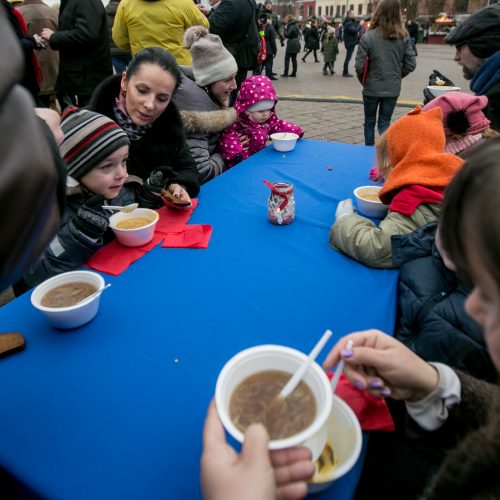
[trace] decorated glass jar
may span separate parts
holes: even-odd
[[[279,182],[272,185],[270,195],[268,201],[268,218],[271,223],[279,225],[284,225],[292,223],[295,217],[295,211],[294,188],[292,183]]]

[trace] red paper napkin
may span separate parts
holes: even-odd
[[[212,233],[212,226],[205,224],[201,224],[197,225],[186,225],[182,231],[174,233],[166,233],[162,247],[165,248],[197,248],[206,249]]]
[[[180,248],[207,248],[213,228],[209,225],[186,225],[198,203],[198,199],[192,199],[192,206],[188,209],[173,209],[165,206],[157,210],[160,217],[156,225],[153,240],[147,244],[140,247],[128,247],[121,245],[116,239],[100,249],[87,261],[86,266],[95,270],[116,276],[122,273],[134,262],[140,258],[163,240],[166,242],[161,247]]]
[[[155,234],[151,242],[139,247],[127,247],[122,245],[116,240],[113,241],[99,249],[86,263],[86,267],[102,272],[116,276],[120,274],[124,271],[134,262],[143,256],[164,239],[164,234]]]
[[[352,409],[360,422],[363,431],[385,431],[394,432],[394,423],[386,403],[385,399],[373,396],[365,391],[358,389],[342,374],[336,390],[336,395],[345,401]],[[327,374],[331,380],[333,373],[329,372]]]
[[[192,199],[192,206],[187,209],[175,209],[164,206],[157,210],[160,218],[155,228],[155,232],[160,233],[181,232],[189,220],[198,203],[198,199]]]

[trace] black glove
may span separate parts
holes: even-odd
[[[103,195],[95,195],[88,200],[85,204],[80,207],[76,216],[72,219],[76,228],[90,238],[95,240],[100,238],[105,233],[109,226],[109,220],[104,211],[100,208],[103,204],[105,199]]]
[[[154,193],[159,194],[171,184],[174,177],[173,171],[171,167],[166,166],[164,167],[160,167],[152,171],[149,177],[146,181],[144,185],[148,190]]]
[[[437,70],[434,69],[432,74],[429,77],[429,85],[432,86],[440,85],[449,86],[455,86],[453,82]],[[445,83],[440,83],[443,82]]]

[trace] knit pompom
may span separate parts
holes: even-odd
[[[202,26],[194,26],[187,29],[184,34],[183,40],[183,44],[185,48],[190,49],[193,44],[201,38],[206,36],[209,32],[208,29]]]
[[[461,135],[466,133],[470,127],[470,123],[466,114],[466,111],[462,109],[463,110],[458,110],[450,111],[446,119],[446,126],[453,134],[457,134]]]

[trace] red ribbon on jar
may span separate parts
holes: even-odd
[[[268,218],[271,223],[281,225],[289,224],[294,221],[295,213],[294,186],[290,183],[280,182],[273,184],[268,181],[262,181],[272,190],[268,200]]]

